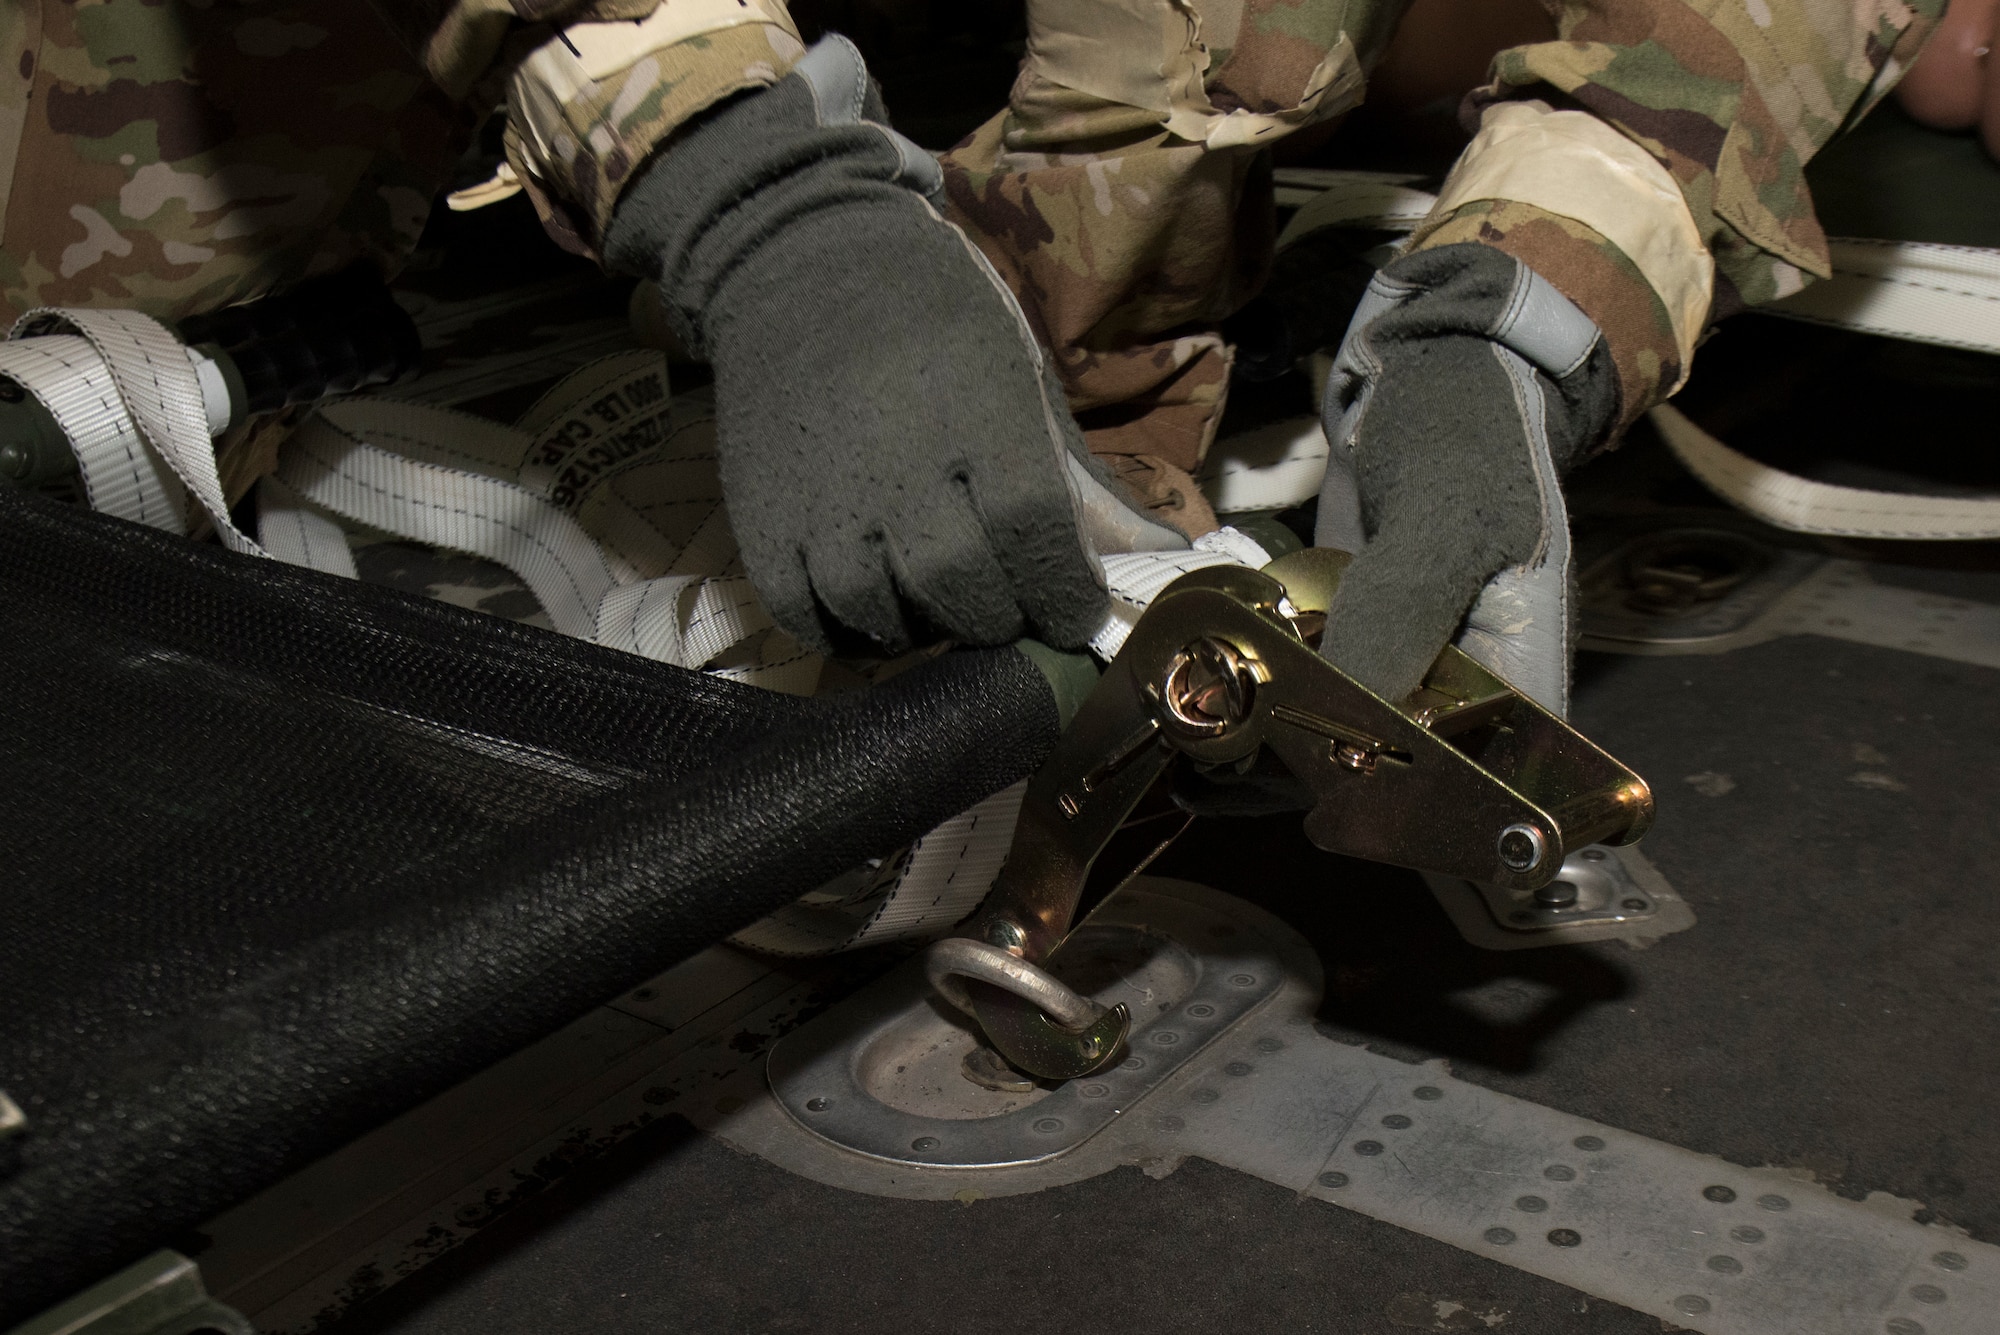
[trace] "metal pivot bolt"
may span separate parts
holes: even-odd
[[[1519,873],[1531,872],[1542,863],[1548,852],[1547,838],[1542,830],[1534,825],[1522,823],[1508,826],[1501,831],[1497,843],[1497,850],[1501,863],[1510,870]]]
[[[986,941],[990,944],[1017,956],[1023,955],[1026,943],[1026,933],[1019,925],[1004,919],[997,919],[988,925],[985,934]]]
[[[1213,637],[1205,637],[1190,644],[1174,656],[1161,684],[1160,697],[1170,727],[1194,737],[1218,737],[1248,717],[1257,678],[1254,669],[1233,645]]]

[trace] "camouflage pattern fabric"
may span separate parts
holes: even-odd
[[[1270,243],[1262,225],[1266,192],[1248,158],[1285,129],[1243,147],[1209,148],[1169,135],[1146,109],[1066,88],[1025,69],[1007,110],[945,156],[952,212],[1007,277],[1053,350],[1093,449],[1111,456],[1145,456],[1190,472],[1211,440],[1227,387],[1228,353],[1213,331],[1260,282]],[[1535,98],[1592,112],[1658,158],[1680,186],[1718,266],[1713,317],[1785,295],[1826,270],[1826,249],[1801,172],[1815,151],[1879,100],[1914,58],[1944,5],[1936,0],[1728,0],[1710,7],[1679,0],[1555,0],[1562,40],[1502,52],[1492,86],[1468,102],[1469,117],[1499,98]],[[1426,224],[1418,246],[1474,241],[1507,250],[1542,273],[1603,327],[1620,373],[1623,424],[1660,400],[1684,371],[1665,307],[1627,256],[1587,225],[1543,208],[1486,199]],[[1161,0],[1200,15],[1212,102],[1272,109],[1297,94],[1313,56],[1344,34],[1365,70],[1402,14],[1401,0],[1243,0],[1241,5]]]
[[[10,166],[0,235],[0,321],[37,306],[130,307],[164,320],[236,303],[364,259],[389,273],[413,246],[467,123],[371,12],[340,0],[289,0],[257,5],[204,5],[185,0],[76,0],[72,3],[7,4],[0,38],[0,167]]]
[[[391,271],[411,246],[467,124],[565,24],[652,19],[659,0],[378,0],[380,15],[332,0],[217,5],[196,0],[77,0],[0,8],[0,279],[6,318],[36,305],[132,307],[164,319],[242,301],[363,258]],[[1272,242],[1263,147],[1354,106],[1405,0],[1030,0],[1045,22],[1006,110],[944,157],[951,212],[1014,287],[1056,361],[1089,440],[1173,523],[1196,530],[1211,522],[1190,479],[1220,420],[1231,358],[1216,326],[1261,284]],[[1535,98],[1591,112],[1655,156],[1675,178],[1717,263],[1715,315],[1791,293],[1828,265],[1802,172],[1816,150],[1880,99],[1918,52],[1944,0],[1559,0],[1561,40],[1502,53],[1483,101]],[[700,31],[553,98],[558,152],[527,153],[517,129],[509,146],[553,233],[588,253],[622,187],[659,142],[718,98],[783,77],[788,19]],[[1616,352],[1627,421],[1655,401],[1682,371],[1657,299],[1616,245],[1558,212],[1488,199],[1432,222],[1419,244],[1475,240],[1518,254],[1600,322]]]
[[[1698,7],[1676,0],[1564,0],[1557,14],[1561,41],[1506,50],[1495,60],[1495,82],[1468,101],[1467,117],[1502,98],[1541,98],[1591,111],[1656,157],[1678,183],[1717,267],[1711,319],[1788,295],[1829,272],[1828,250],[1805,182],[1804,167],[1829,140],[1864,116],[1907,70],[1945,8],[1942,0],[1748,0]],[[1621,381],[1621,426],[1660,401],[1682,372],[1665,309],[1616,246],[1578,222],[1524,206],[1484,200],[1427,226],[1420,247],[1474,240],[1497,246],[1536,268],[1598,322],[1615,354]]]
[[[553,237],[567,249],[598,259],[598,246],[622,192],[657,146],[677,128],[726,97],[777,82],[806,50],[780,3],[769,7],[776,21],[762,21],[762,10],[735,0],[722,0],[720,19],[731,23],[641,54],[624,68],[601,78],[574,76],[551,87],[533,57],[516,72],[509,88],[508,158]],[[564,51],[543,52],[560,60]]]
[[[1511,254],[1545,277],[1589,315],[1603,332],[1618,375],[1621,403],[1614,437],[1663,398],[1665,389],[1681,381],[1683,369],[1677,341],[1666,307],[1637,267],[1616,245],[1582,222],[1524,203],[1486,199],[1463,206],[1447,218],[1433,221],[1411,247],[1415,250],[1469,241],[1489,245]]]
[[[1143,497],[1158,517],[1198,533],[1215,525],[1190,477],[1211,443],[1224,405],[1232,356],[1215,327],[1262,286],[1274,238],[1268,168],[1260,149],[1296,127],[1280,126],[1257,142],[1213,148],[1170,134],[1160,110],[1077,90],[1029,62],[1015,86],[1009,108],[943,156],[950,211],[1018,294],[1038,335],[1049,346],[1087,441],[1121,476],[1146,479]],[[1315,68],[1344,41],[1352,53],[1354,77],[1318,108],[1310,124],[1334,118],[1360,101],[1360,67],[1380,55],[1400,16],[1403,0],[1248,0],[1197,7],[1208,70],[1203,89],[1215,108],[1277,114],[1300,103]]]

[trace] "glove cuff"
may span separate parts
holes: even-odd
[[[691,127],[659,153],[619,203],[607,232],[605,254],[611,268],[659,280],[669,321],[690,349],[703,354],[719,292],[736,272],[793,230],[793,224],[837,210],[912,208],[913,197],[942,197],[942,171],[933,157],[881,122],[881,103],[857,49],[836,34],[817,43],[778,84],[731,101]]]

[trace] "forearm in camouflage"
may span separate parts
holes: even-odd
[[[569,248],[594,257],[620,195],[655,149],[677,129],[730,95],[776,83],[805,50],[780,4],[758,9],[728,0],[724,18],[750,17],[642,52],[622,68],[598,75],[595,67],[575,68],[577,60],[565,44],[544,45],[520,67],[509,83],[508,156],[553,235]]]
[[[1818,150],[1879,100],[1913,59],[1944,7],[1944,0],[1738,0],[1699,6],[1679,0],[1565,0],[1560,17],[1562,41],[1512,49],[1496,58],[1494,86],[1475,95],[1474,104],[1510,98],[1541,98],[1590,111],[1657,157],[1677,182],[1716,265],[1715,316],[1785,295],[1828,271],[1827,247],[1805,183],[1804,168]]]
[[[505,96],[511,121],[506,139],[509,160],[554,236],[570,248],[592,256],[621,191],[660,143],[691,118],[732,94],[776,83],[804,50],[782,0],[517,0],[376,0],[386,20],[446,92],[490,106]]]
[[[1620,410],[1617,428],[1620,432],[1682,379],[1681,351],[1667,309],[1642,273],[1623,250],[1588,225],[1530,204],[1490,199],[1462,205],[1424,237],[1417,249],[1472,242],[1503,250],[1545,277],[1590,317],[1603,333],[1619,377]]]

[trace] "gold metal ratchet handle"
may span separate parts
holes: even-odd
[[[1213,766],[1247,761],[1267,745],[1314,796],[1304,832],[1327,850],[1530,891],[1554,879],[1566,855],[1591,842],[1632,842],[1650,822],[1653,797],[1641,778],[1453,647],[1446,649],[1411,700],[1393,703],[1373,694],[1320,657],[1312,644],[1346,558],[1343,553],[1309,550],[1278,561],[1265,572],[1217,566],[1185,575],[1156,598],[1028,787],[1010,856],[985,906],[959,936],[933,946],[929,965],[941,996],[976,1018],[995,1048],[1019,1070],[1050,1080],[1087,1075],[1117,1060],[1130,1027],[1123,1006],[1100,1012],[1046,972],[1076,925],[1089,868],[1144,794],[1179,759]]]

